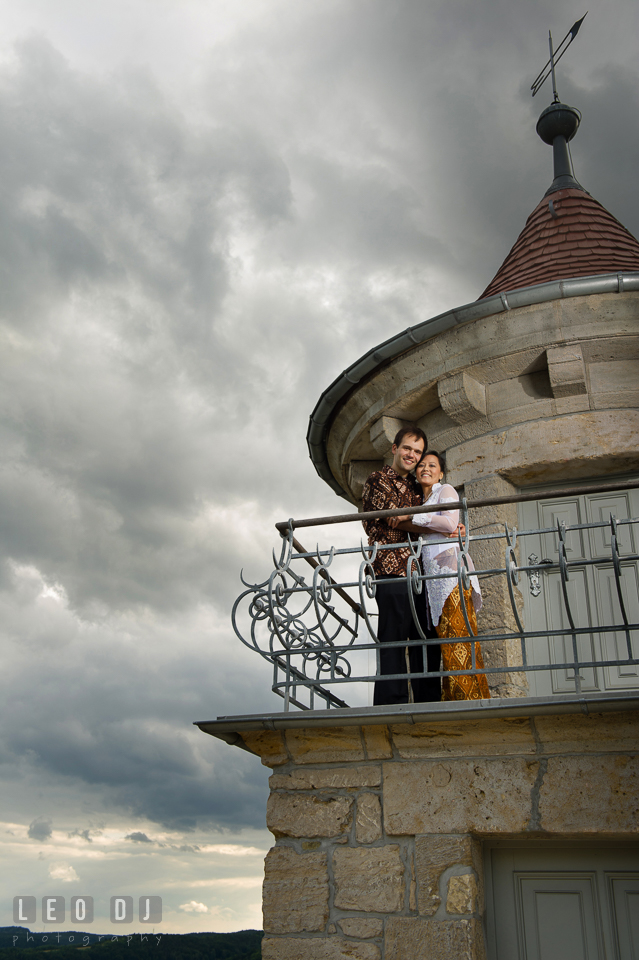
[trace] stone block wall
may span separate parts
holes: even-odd
[[[639,747],[636,712],[602,714],[479,719],[309,728],[288,725],[286,730],[241,731],[243,743],[273,769],[266,821],[277,842],[265,859],[263,960],[484,960],[482,839],[498,837],[634,837],[639,827]]]

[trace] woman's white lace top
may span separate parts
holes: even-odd
[[[434,625],[439,623],[445,601],[458,584],[457,569],[459,545],[451,539],[444,540],[445,535],[456,529],[459,521],[459,510],[448,510],[424,514],[417,514],[412,517],[412,523],[425,528],[423,536],[422,560],[424,572],[427,576],[450,573],[450,577],[426,581],[430,608]],[[431,493],[425,504],[457,502],[459,498],[453,487],[448,484],[435,483],[432,488]],[[481,594],[477,576],[470,577],[471,583],[473,603],[476,612],[480,610],[482,603]],[[474,569],[471,561],[470,568]]]

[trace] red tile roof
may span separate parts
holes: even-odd
[[[523,230],[495,276],[479,299],[496,294],[555,280],[608,273],[625,270],[639,270],[639,242],[597,201],[584,191],[570,188],[557,191],[543,199],[529,217]],[[553,204],[556,217],[552,216],[549,201]]]

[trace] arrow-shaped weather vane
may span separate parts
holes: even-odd
[[[554,102],[559,102],[559,98],[556,87],[555,68],[556,63],[559,61],[575,38],[587,13],[583,17],[574,24],[563,39],[558,47],[554,51],[551,32],[549,30],[549,40],[550,58],[531,86],[532,96],[534,97],[548,77],[552,75]]]

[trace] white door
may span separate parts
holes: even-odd
[[[557,521],[579,526],[602,521],[608,522],[611,514],[618,520],[639,517],[639,490],[574,496],[521,504],[519,512],[520,530],[540,529],[553,531],[519,538],[520,564],[533,563],[545,560],[558,561]],[[567,560],[595,560],[592,566],[572,568],[566,585],[569,603],[576,628],[622,623],[611,553],[611,528],[571,530],[566,537]],[[519,581],[524,596],[524,621],[527,630],[537,630],[569,628],[559,569],[544,570],[537,579],[524,575]],[[636,554],[639,537],[639,526],[621,525],[616,528],[622,571],[621,586],[628,622],[639,622],[639,563],[635,560],[624,561],[622,557]],[[633,689],[639,688],[639,665],[624,664],[610,667],[596,666],[581,669],[581,690],[588,693]],[[606,660],[619,660],[628,657],[628,638],[624,630],[612,633],[579,635],[576,639],[579,661],[600,663]],[[573,662],[573,638],[568,635],[563,637],[540,637],[527,641],[528,661],[532,664]],[[533,671],[528,674],[531,696],[539,696],[575,692],[574,670],[569,669]],[[633,658],[639,657],[639,641],[636,632],[630,641]]]
[[[485,856],[488,960],[639,960],[639,847],[612,842],[586,845],[540,841],[534,842],[502,841],[487,849]]]

